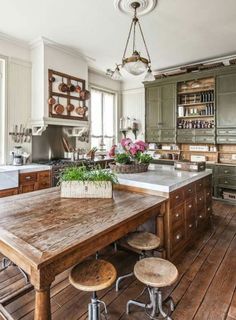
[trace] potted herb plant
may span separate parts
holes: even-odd
[[[109,171],[98,168],[90,170],[84,166],[78,167],[71,167],[67,168],[62,172],[60,177],[61,193],[61,197],[72,198],[112,198],[112,184],[118,182],[117,178],[115,174]]]
[[[128,138],[126,138],[121,140],[121,145],[123,149],[123,152],[116,153],[116,148],[113,147],[110,152],[110,156],[113,152],[115,164],[110,164],[111,169],[115,172],[120,173],[131,173],[146,172],[150,163],[152,159],[150,155],[144,152],[148,149],[148,144],[140,140],[135,142]]]

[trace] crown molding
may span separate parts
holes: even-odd
[[[157,75],[161,73],[173,71],[177,71],[181,68],[185,66],[189,66],[201,63],[204,64],[222,62],[226,65],[229,65],[229,60],[234,59],[236,58],[236,53],[234,52],[232,52],[222,56],[217,56],[204,59],[200,60],[196,60],[179,65],[172,66],[158,69],[153,70],[154,75]]]
[[[42,45],[56,49],[68,55],[75,57],[80,58],[87,62],[94,62],[97,60],[93,58],[85,55],[83,54],[77,49],[67,46],[60,44],[56,42],[45,37],[41,36],[42,37],[39,37],[29,43],[30,48],[33,49],[41,45]]]
[[[0,40],[7,41],[13,44],[21,47],[27,49],[29,49],[29,44],[25,41],[9,35],[4,33],[0,32]]]

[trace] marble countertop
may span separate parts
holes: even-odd
[[[50,170],[51,168],[51,166],[47,165],[37,164],[33,163],[31,164],[19,166],[9,165],[4,165],[0,166],[0,171],[8,172],[13,171],[18,171],[19,173],[23,173],[39,171]]]
[[[167,165],[150,164],[148,172],[133,174],[118,174],[118,179],[120,184],[135,187],[169,193],[192,182],[196,181],[213,173],[211,169],[207,169],[201,172],[191,172],[175,170],[174,166]]]

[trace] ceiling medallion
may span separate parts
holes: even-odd
[[[140,16],[145,15],[152,11],[156,7],[157,3],[157,0],[137,0],[137,1],[139,4],[140,5],[137,11],[137,15]],[[133,9],[132,4],[134,0],[114,0],[114,7],[123,13],[130,15],[134,14],[133,13]]]

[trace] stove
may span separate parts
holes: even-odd
[[[52,186],[57,186],[59,181],[60,175],[61,172],[66,168],[76,166],[81,166],[82,164],[86,166],[89,166],[91,162],[92,161],[90,161],[86,159],[80,159],[76,161],[73,161],[69,159],[54,159],[50,160],[45,160],[37,161],[37,163],[47,165],[51,167],[52,173]]]

